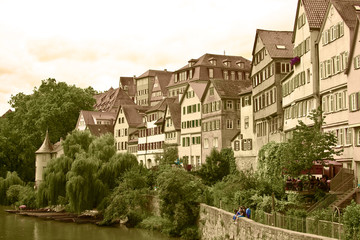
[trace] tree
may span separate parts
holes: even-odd
[[[173,224],[169,231],[170,235],[177,236],[188,234],[192,232],[191,227],[195,225],[198,217],[199,211],[198,203],[201,202],[205,188],[198,177],[193,176],[186,171],[180,168],[169,168],[160,174],[157,180],[159,188],[160,209],[162,217],[170,220]]]
[[[205,184],[210,185],[222,180],[226,176],[232,172],[236,171],[234,154],[231,149],[222,149],[220,152],[213,148],[209,156],[206,157],[206,163],[202,165],[201,169],[198,171],[198,175],[202,178]]]
[[[47,129],[49,130],[51,142],[55,142],[64,137],[73,129],[76,124],[80,110],[92,110],[95,100],[93,96],[95,92],[92,88],[83,89],[75,87],[74,85],[70,86],[63,82],[57,83],[55,79],[43,80],[39,88],[34,88],[33,94],[27,95],[21,92],[12,97],[9,102],[11,106],[15,111],[6,115],[5,126],[0,127],[0,159],[3,175],[5,171],[17,171],[20,177],[25,181],[33,181],[35,169],[35,152],[41,145]]]
[[[350,205],[345,208],[345,211],[343,219],[345,229],[346,239],[359,239],[360,235],[360,205],[355,203],[353,200]]]
[[[178,150],[177,146],[173,146],[166,144],[164,144],[163,147],[163,152],[162,156],[157,158],[158,162],[159,160],[160,165],[171,165],[175,163],[178,158]]]
[[[337,143],[337,139],[333,132],[322,132],[322,126],[324,123],[324,118],[320,109],[312,112],[308,118],[315,123],[311,126],[306,125],[304,122],[300,121],[293,132],[292,138],[286,143],[282,144],[281,150],[279,153],[285,172],[293,176],[297,176],[300,175],[301,171],[310,169],[315,161],[322,163],[326,160],[334,160],[334,156],[342,154],[342,149],[338,150],[334,148]]]

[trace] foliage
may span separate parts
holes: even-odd
[[[167,229],[171,229],[172,222],[169,219],[161,217],[162,216],[151,216],[149,217],[144,219],[139,225],[139,227],[150,230],[156,230],[165,233],[165,234],[169,234],[170,233],[166,232]]]
[[[205,191],[205,187],[197,177],[191,175],[182,169],[176,168],[170,168],[161,173],[157,179],[159,188],[160,208],[162,218],[163,217],[170,220],[173,224],[168,232],[172,236],[180,236],[183,234],[191,234],[186,229],[196,224],[199,212],[199,208],[198,204],[202,199],[202,195]]]
[[[333,219],[333,211],[331,209],[327,209],[328,208],[324,209],[319,209],[314,211],[310,213],[309,217],[313,218],[317,221],[319,220],[332,221],[332,220],[336,221],[338,219]]]
[[[72,159],[64,155],[58,158],[53,159],[49,162],[43,174],[43,179],[44,179],[41,183],[38,188],[37,196],[37,200],[40,206],[54,205],[59,204],[59,199],[63,199],[66,198],[66,174],[70,171],[73,161]]]
[[[158,158],[160,165],[173,165],[176,161],[178,158],[178,148],[177,146],[173,146],[166,144],[164,144],[163,147],[163,153],[162,158]]]
[[[312,112],[308,118],[314,123],[313,126],[309,126],[300,120],[293,133],[292,138],[287,142],[282,150],[280,157],[282,158],[286,172],[292,176],[296,176],[300,175],[301,171],[310,169],[315,161],[323,162],[323,160],[334,160],[334,155],[338,155],[343,151],[334,149],[337,143],[337,139],[333,132],[324,132],[320,129],[324,123],[321,110],[317,110]]]
[[[6,115],[6,118],[1,120],[0,135],[0,160],[1,164],[0,169],[3,175],[7,171],[17,171],[20,177],[26,182],[34,180],[35,164],[35,152],[41,145],[47,128],[50,133],[50,141],[55,142],[64,137],[73,129],[76,124],[80,110],[91,110],[95,101],[93,97],[94,91],[92,88],[82,89],[74,86],[70,86],[63,82],[57,83],[55,79],[43,80],[39,88],[34,88],[33,94],[27,95],[20,93],[10,98],[10,106],[16,110]]]
[[[206,157],[206,163],[202,165],[201,169],[198,171],[198,175],[203,179],[204,183],[208,185],[212,185],[221,180],[226,176],[232,172],[236,172],[236,168],[234,154],[231,149],[222,149],[220,152],[213,148],[209,156]]]
[[[6,193],[8,201],[9,204],[13,204],[18,207],[21,205],[26,205],[28,209],[29,208],[35,208],[36,206],[36,197],[34,189],[30,186],[17,185],[14,185],[10,186]]]
[[[89,131],[81,131],[75,130],[70,133],[72,134],[67,135],[65,140],[62,143],[63,148],[64,152],[64,155],[72,159],[75,159],[76,155],[76,154],[83,153],[87,153],[89,149],[90,144],[94,141],[95,137],[91,135]]]
[[[310,169],[315,161],[322,162],[326,159],[329,160],[334,160],[333,155],[339,155],[342,151],[334,148],[337,142],[336,136],[331,132],[322,132],[321,127],[324,123],[324,119],[320,110],[311,112],[309,119],[315,123],[311,126],[307,126],[304,122],[300,121],[292,133],[292,137],[286,142],[280,143],[270,142],[262,147],[259,152],[259,165],[258,170],[263,177],[267,178],[271,181],[282,181],[284,172],[294,177],[299,176],[302,171]]]
[[[7,197],[7,195],[6,195],[9,188],[14,185],[24,185],[24,183],[17,174],[16,172],[7,172],[6,179],[0,178],[0,204],[2,205],[6,205],[10,204],[10,202]]]
[[[359,239],[360,235],[360,205],[355,203],[353,200],[350,205],[345,208],[345,212],[343,218],[343,222],[345,229],[346,239]]]
[[[149,214],[149,186],[147,183],[148,170],[141,166],[136,167],[134,166],[124,174],[118,186],[114,189],[113,193],[109,196],[109,203],[107,207],[104,212],[104,219],[103,224],[110,224],[115,221],[120,220],[128,219],[127,224],[130,227],[136,226],[140,222]]]

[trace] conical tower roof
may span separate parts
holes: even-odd
[[[54,150],[53,149],[52,145],[49,139],[48,133],[48,129],[46,132],[46,134],[43,144],[41,146],[35,153],[50,153]]]

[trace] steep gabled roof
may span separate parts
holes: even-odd
[[[298,15],[301,3],[303,4],[307,21],[310,29],[320,29],[326,13],[327,7],[329,3],[329,0],[299,0],[298,2],[294,25],[293,32],[292,42],[294,42],[297,29],[297,21],[299,16]]]
[[[159,102],[159,103],[154,106],[153,106],[148,110],[145,112],[148,113],[158,111],[165,111],[167,104],[171,103],[176,102],[178,98],[176,97],[167,97],[169,98],[165,98]]]
[[[203,82],[189,82],[186,87],[184,91],[182,97],[181,95],[180,104],[181,104],[183,100],[186,96],[188,90],[190,86],[194,91],[200,102],[204,94],[206,89],[207,83]]]
[[[255,55],[255,49],[258,36],[259,37],[264,45],[269,54],[271,58],[292,58],[293,56],[293,47],[292,38],[293,32],[291,31],[277,31],[269,30],[257,29],[256,36],[253,49],[253,53],[251,54]],[[285,46],[285,49],[278,48],[277,45],[281,45]]]
[[[357,16],[357,13],[354,7],[354,5],[360,5],[360,1],[358,0],[331,0],[331,2],[336,9],[347,26],[352,30],[355,28]]]
[[[345,69],[345,74],[349,74],[350,69],[353,65],[354,54],[357,42],[359,29],[360,27],[360,13],[358,13],[357,16],[356,26],[355,27],[353,37],[351,41],[350,47],[350,51],[348,59],[349,59],[348,64],[348,66],[346,70]]]
[[[162,78],[171,77],[172,72],[170,72],[166,70],[150,70],[152,69],[148,70],[144,73],[140,75],[141,76],[134,78],[136,79],[140,79],[146,77],[153,77],[157,76],[162,79]]]
[[[243,91],[243,90],[247,90],[252,84],[251,81],[240,81],[222,80],[211,80],[211,82],[221,99],[222,98],[238,98],[239,93]]]
[[[149,108],[148,106],[130,105],[123,105],[121,107],[123,111],[128,124],[131,127],[135,127],[139,125],[143,121],[142,118],[144,114]]]
[[[111,111],[116,111],[120,105],[125,104],[129,105],[130,104],[135,104],[131,98],[129,96],[122,88],[118,88],[116,89],[110,88],[107,92],[93,96],[96,100],[96,104],[94,105],[94,109],[98,111],[106,112]]]
[[[100,136],[109,133],[114,134],[114,126],[112,125],[106,125],[90,124],[91,125],[87,125],[87,127],[92,135],[99,137]]]
[[[329,3],[329,0],[302,0],[306,14],[310,29],[314,29],[314,28],[318,29],[321,27],[322,23],[323,22],[327,7]]]
[[[94,126],[95,122],[94,119],[109,120],[114,121],[114,120],[116,117],[116,113],[114,112],[105,112],[91,111],[87,111],[81,110],[80,113],[78,121],[78,125],[81,114],[84,118],[85,123],[86,125],[93,124]]]
[[[168,108],[171,115],[171,119],[172,119],[175,130],[180,130],[181,128],[181,107],[180,103],[176,102],[175,102],[168,104]]]

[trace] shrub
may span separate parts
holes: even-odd
[[[359,239],[360,237],[360,205],[355,203],[353,200],[350,205],[345,208],[345,212],[344,214],[343,221],[345,229],[346,239]]]

